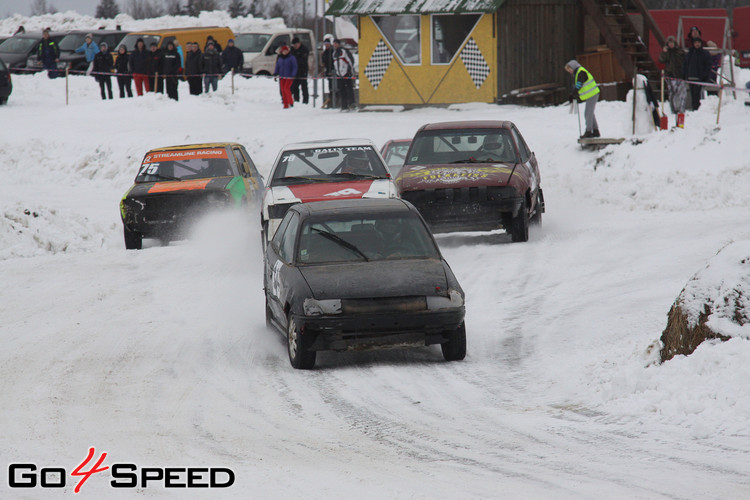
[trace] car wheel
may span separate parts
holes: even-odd
[[[301,334],[291,314],[289,314],[288,319],[287,337],[288,351],[290,362],[293,368],[298,369],[313,369],[316,359],[316,352],[307,349],[308,340],[305,335]]]
[[[516,217],[513,218],[511,222],[511,237],[513,242],[524,242],[528,241],[529,233],[529,222],[528,209],[525,197],[524,198],[522,204]]]
[[[534,215],[530,218],[530,224],[538,226],[542,226],[542,198],[540,194],[537,194],[537,200],[536,207]]]
[[[441,344],[443,356],[446,361],[453,361],[464,360],[466,353],[466,335],[465,324],[463,321],[460,326],[450,333],[450,337],[448,341]]]
[[[129,230],[126,225],[124,227],[124,234],[125,248],[128,250],[138,250],[142,249],[142,241],[143,237],[141,233],[134,231]]]

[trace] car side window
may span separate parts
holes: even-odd
[[[520,133],[519,133],[515,127],[511,130],[518,145],[521,155],[522,162],[528,161],[531,156],[531,152]]]
[[[283,34],[285,35],[279,35],[274,38],[269,48],[266,52],[266,55],[274,55],[279,47],[282,45],[290,45],[290,40],[289,35]]]
[[[299,225],[299,215],[294,211],[282,237],[280,251],[280,256],[284,262],[292,264]]]
[[[278,253],[280,252],[281,242],[285,231],[291,219],[293,212],[287,212],[286,216],[282,220],[278,228],[271,241],[271,245],[274,250]]]
[[[243,155],[241,151],[238,147],[234,147],[233,150],[234,156],[240,172],[244,176],[248,176],[250,173],[246,160]]]

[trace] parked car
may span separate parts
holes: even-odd
[[[310,74],[314,76],[314,70],[318,60],[318,52],[316,47],[312,42],[314,36],[310,29],[285,28],[281,29],[272,29],[252,32],[236,33],[235,44],[243,53],[244,61],[242,73],[249,75],[273,75],[277,57],[277,51],[282,44],[290,45],[293,38],[298,37],[301,43],[309,49],[308,65]]]
[[[0,44],[0,59],[2,59],[12,72],[19,73],[26,72],[27,66],[27,61],[30,55],[36,55],[42,38],[42,32],[27,32],[9,38]],[[55,43],[59,43],[68,32],[51,32],[50,37]]]
[[[1,59],[0,62],[0,105],[6,104],[11,93],[13,88],[12,83],[11,74],[9,69]]]
[[[398,139],[387,141],[382,147],[380,151],[390,171],[394,178],[398,176],[404,164],[409,147],[411,143],[411,139]]]
[[[341,351],[401,347],[411,347],[439,344],[447,361],[464,359],[466,352],[464,293],[449,266],[442,256],[426,224],[415,208],[407,202],[397,199],[377,200],[339,200],[298,204],[290,208],[266,250],[264,262],[264,282],[267,324],[286,334],[290,363],[296,369],[312,369],[315,363],[317,351],[328,350]]]
[[[264,242],[268,241],[274,234],[286,211],[295,203],[346,198],[396,198],[396,189],[389,172],[376,148],[372,142],[366,139],[342,139],[291,144],[283,147],[272,168],[262,205],[261,224]]]
[[[251,214],[256,212],[263,188],[263,180],[243,146],[236,143],[206,143],[153,149],[146,154],[139,168],[134,184],[125,194],[120,203],[126,249],[141,249],[143,238],[157,238],[166,243],[184,237],[190,225],[196,218],[213,210],[237,207]]]
[[[511,235],[512,241],[521,242],[528,240],[529,222],[540,224],[545,207],[537,160],[515,125],[509,121],[464,121],[427,124],[418,130],[409,149],[404,167],[396,181],[401,197],[409,201],[417,207],[434,232],[475,231],[488,231],[502,228]]]
[[[91,33],[93,38],[93,42],[97,47],[103,42],[107,43],[109,50],[115,55],[117,46],[121,41],[129,32],[118,30],[97,30],[91,31],[79,30],[69,32],[66,36],[62,38],[58,44],[60,51],[60,56],[58,64],[58,69],[63,70],[67,68],[75,72],[83,72],[87,70],[89,65],[83,53],[76,53],[75,50],[82,46],[85,42],[85,35]],[[41,70],[42,64],[36,53],[30,55],[27,61],[27,68]]]

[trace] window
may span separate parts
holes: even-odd
[[[480,18],[482,14],[468,14],[466,15],[433,15],[431,31],[432,39],[432,64],[446,64],[450,63]]]
[[[402,15],[398,16],[372,16],[373,20],[390,45],[395,51],[403,63],[409,65],[419,65],[421,61],[420,28],[420,16],[416,15]]]
[[[233,148],[233,151],[237,165],[239,170],[243,176],[247,176],[250,174],[248,166],[239,148]]]
[[[369,145],[356,146],[326,147],[284,151],[274,172],[274,177],[272,181],[273,186],[326,181],[339,181],[343,179],[360,179],[387,178],[389,174],[376,151]]]
[[[520,152],[522,162],[525,162],[529,160],[531,156],[531,152],[528,147],[523,138],[514,126],[511,130]]]
[[[290,46],[290,39],[289,35],[283,34],[285,35],[280,35],[274,38],[270,46],[266,52],[266,55],[275,55],[277,50],[283,45]]]
[[[294,253],[294,249],[297,237],[297,232],[299,225],[299,214],[293,212],[285,231],[282,237],[279,255],[284,262],[291,264]]]
[[[422,131],[415,138],[406,162],[407,165],[420,165],[487,162],[503,162],[512,163],[517,162],[516,154],[509,131],[498,127],[497,129],[465,129]]]

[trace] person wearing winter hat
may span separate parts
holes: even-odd
[[[137,38],[135,49],[130,53],[130,72],[132,73],[137,95],[142,96],[144,92],[150,92],[150,86],[148,76],[150,64],[150,54],[147,50],[143,38]]]
[[[44,69],[48,71],[48,78],[54,78],[58,76],[56,71],[59,60],[60,53],[58,45],[50,38],[50,28],[45,28],[41,42],[39,44],[37,51],[37,58],[42,61]]]
[[[659,55],[658,61],[665,65],[665,74],[666,78],[665,82],[668,90],[670,106],[673,113],[677,114],[685,111],[687,91],[686,83],[682,80],[683,74],[683,65],[685,56],[684,52],[677,44],[676,37],[671,35],[666,38],[666,43]]]
[[[689,50],[693,45],[693,40],[696,38],[702,38],[702,34],[700,29],[696,26],[692,26],[685,39],[685,45],[686,49],[684,50]]]
[[[244,63],[244,57],[242,52],[239,48],[235,46],[233,39],[228,39],[227,46],[221,53],[221,60],[223,72],[227,73],[233,70],[236,73],[240,73]]]
[[[93,63],[93,71],[95,79],[99,83],[102,100],[106,99],[105,92],[105,88],[109,99],[113,99],[111,79],[110,73],[112,73],[114,65],[114,60],[108,49],[108,46],[106,42],[101,42],[99,46],[100,51],[95,55]]]
[[[279,82],[284,110],[293,106],[293,98],[291,92],[291,87],[293,80],[297,73],[297,62],[295,57],[291,54],[289,46],[284,44],[280,48],[274,72],[274,75],[279,77]]]
[[[711,72],[711,57],[708,51],[703,48],[703,42],[701,38],[694,38],[692,41],[692,46],[685,56],[683,68],[683,78],[689,82],[710,82]],[[691,110],[699,110],[703,89],[703,85],[690,84]]]
[[[309,67],[308,60],[310,49],[303,44],[297,36],[292,39],[292,47],[290,53],[296,58],[297,66],[297,73],[291,87],[291,92],[295,102],[300,102],[300,90],[302,95],[302,103],[307,104],[309,100],[308,82],[307,82]]]
[[[117,58],[115,62],[115,70],[117,74],[117,79],[119,90],[119,94],[120,98],[130,97],[133,97],[131,82],[132,82],[132,78],[129,67],[129,54],[127,53],[127,49],[125,45],[119,45],[117,53]]]
[[[85,37],[85,42],[79,47],[75,49],[75,53],[84,53],[87,62],[89,63],[89,67],[86,74],[90,74],[93,69],[93,61],[96,54],[100,52],[99,48],[93,41],[93,37],[91,33],[87,33]]]
[[[600,91],[598,86],[591,73],[582,66],[574,58],[565,64],[565,69],[569,74],[573,75],[574,86],[579,100],[585,103],[585,116],[586,130],[582,137],[585,138],[591,138],[600,137],[599,127],[595,115],[595,108],[598,101]],[[574,98],[573,93],[570,98]]]

